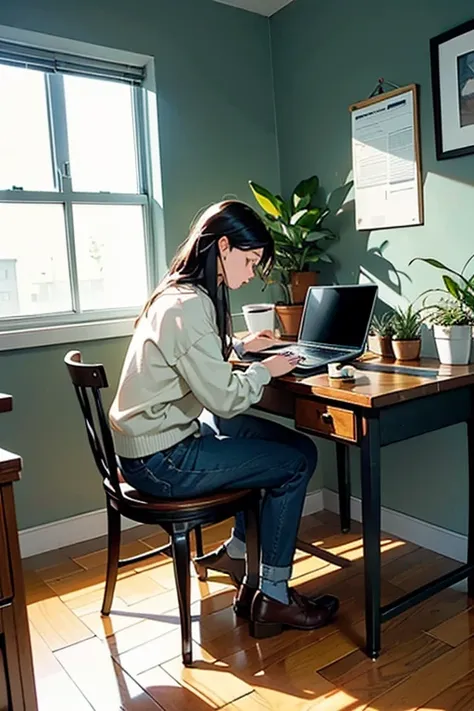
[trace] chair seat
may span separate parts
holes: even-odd
[[[127,483],[120,483],[121,496],[122,502],[136,508],[167,512],[176,511],[184,511],[198,508],[203,509],[219,505],[225,505],[237,501],[250,495],[253,490],[247,489],[241,489],[216,493],[211,493],[201,497],[190,498],[186,499],[175,499],[154,497],[139,491],[135,489]],[[104,487],[109,495],[113,498],[117,499],[116,493],[109,481],[105,479]]]

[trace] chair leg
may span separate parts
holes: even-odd
[[[182,658],[184,666],[190,666],[192,662],[191,618],[190,603],[190,557],[189,534],[187,530],[183,531],[181,524],[174,524],[172,535],[173,557],[174,569],[178,595],[181,628],[182,650]]]
[[[246,582],[248,586],[257,589],[259,586],[260,560],[260,500],[257,495],[251,504],[245,509],[246,543],[247,554],[246,561]]]
[[[204,555],[203,547],[202,528],[200,525],[196,527],[194,531],[195,535],[196,551],[196,557],[200,557]]]
[[[106,578],[106,583],[101,613],[106,616],[109,615],[112,604],[117,578],[121,536],[120,513],[107,501],[108,542]]]

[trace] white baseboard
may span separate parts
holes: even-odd
[[[303,516],[306,516],[310,514],[316,513],[324,509],[323,500],[323,490],[316,490],[311,492],[306,495],[305,502],[303,510]]]
[[[28,557],[105,535],[107,531],[107,521],[106,510],[102,509],[23,530],[19,532],[20,549],[22,558]],[[122,517],[122,531],[140,524]]]
[[[467,559],[467,536],[437,526],[390,509],[382,507],[382,530],[420,546],[456,560],[465,563]],[[324,509],[338,513],[339,509],[338,493],[324,488],[323,495]],[[351,517],[360,522],[362,519],[361,500],[355,497],[351,497]]]

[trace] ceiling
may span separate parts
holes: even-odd
[[[214,1],[233,6],[245,10],[266,16],[270,16],[290,3],[293,0],[216,0]]]

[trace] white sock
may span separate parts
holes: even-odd
[[[284,604],[289,604],[289,600],[288,585],[286,580],[282,581],[274,582],[262,578],[260,588],[263,593],[269,597],[274,599]]]
[[[230,557],[234,559],[244,559],[246,552],[246,544],[238,538],[232,535],[228,540],[224,542],[227,552]]]

